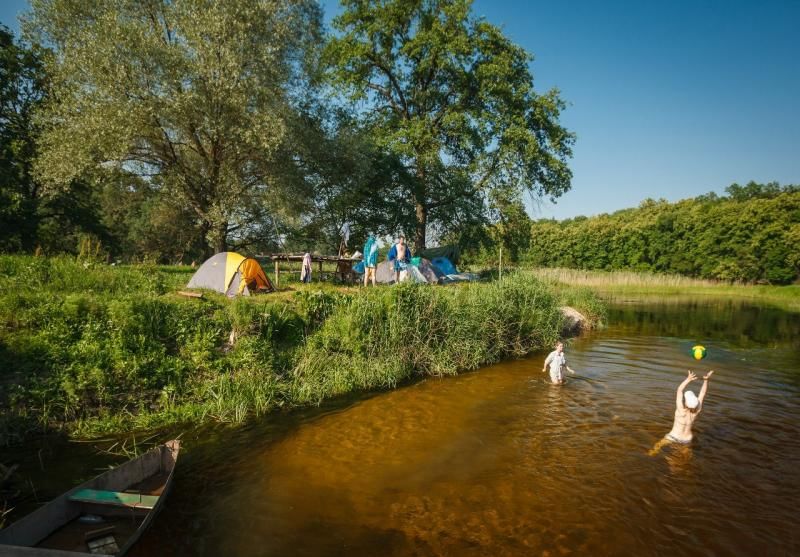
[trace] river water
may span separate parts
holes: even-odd
[[[578,374],[562,387],[548,385],[541,370],[544,353],[450,378],[430,379],[387,392],[338,400],[319,407],[267,419],[238,430],[219,428],[185,439],[174,488],[161,515],[131,554],[136,555],[395,556],[418,555],[799,555],[800,545],[800,317],[775,310],[712,300],[663,303],[615,300],[606,328],[570,341],[566,349],[568,363]],[[655,457],[647,452],[671,428],[676,388],[689,370],[715,370],[691,446],[667,446]],[[708,357],[699,363],[691,359],[690,348],[699,342],[707,347]]]

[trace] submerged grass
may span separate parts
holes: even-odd
[[[535,276],[551,283],[589,288],[605,293],[620,294],[666,296],[693,295],[713,296],[755,300],[792,311],[800,311],[800,285],[779,286],[747,284],[695,279],[678,275],[662,275],[650,273],[621,271],[591,271],[557,268],[539,268],[532,271]]]
[[[559,335],[561,323],[560,305],[574,305],[594,321],[602,320],[603,306],[587,289],[557,288],[529,274],[510,275],[501,282],[473,283],[449,287],[401,286],[363,289],[311,285],[269,295],[231,300],[209,293],[201,300],[182,298],[173,293],[187,282],[192,269],[163,267],[113,267],[66,258],[0,257],[0,443],[14,442],[37,430],[59,428],[79,437],[159,427],[171,423],[209,421],[238,422],[280,407],[312,403],[355,390],[390,388],[414,376],[453,374],[551,345]]]

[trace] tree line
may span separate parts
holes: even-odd
[[[539,266],[565,267],[592,270],[628,270],[673,273],[702,278],[777,284],[792,283],[800,278],[800,186],[750,182],[746,185],[732,184],[721,197],[713,193],[672,203],[662,200],[646,200],[638,207],[592,217],[578,217],[561,221],[539,220],[531,223],[528,248],[520,257],[521,261]]]
[[[421,250],[434,238],[453,238],[498,222],[521,207],[524,193],[556,198],[570,188],[573,134],[558,123],[565,105],[558,91],[534,91],[530,54],[510,41],[499,28],[472,13],[470,0],[342,0],[342,12],[326,30],[319,4],[312,0],[108,0],[74,3],[34,0],[22,21],[22,39],[0,25],[0,250],[8,252],[70,252],[88,238],[113,258],[184,262],[227,249],[254,251],[336,249],[340,226],[349,221],[355,237],[404,231]]]

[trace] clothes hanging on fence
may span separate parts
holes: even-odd
[[[305,253],[303,257],[302,263],[301,274],[301,282],[306,283],[311,283],[312,267],[312,259],[310,253]]]

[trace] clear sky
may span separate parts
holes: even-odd
[[[572,190],[555,203],[530,204],[531,216],[560,218],[601,213],[638,205],[645,198],[681,199],[712,191],[721,193],[728,184],[752,180],[800,184],[800,41],[796,40],[800,23],[800,0],[675,0],[660,2],[570,0],[563,2],[545,1],[475,0],[473,12],[502,27],[508,36],[535,56],[532,66],[537,90],[559,87],[568,105],[561,122],[578,136],[571,165],[574,175]],[[26,0],[0,0],[0,22],[17,31],[16,15],[27,8]],[[339,10],[337,0],[323,0],[327,21]]]

